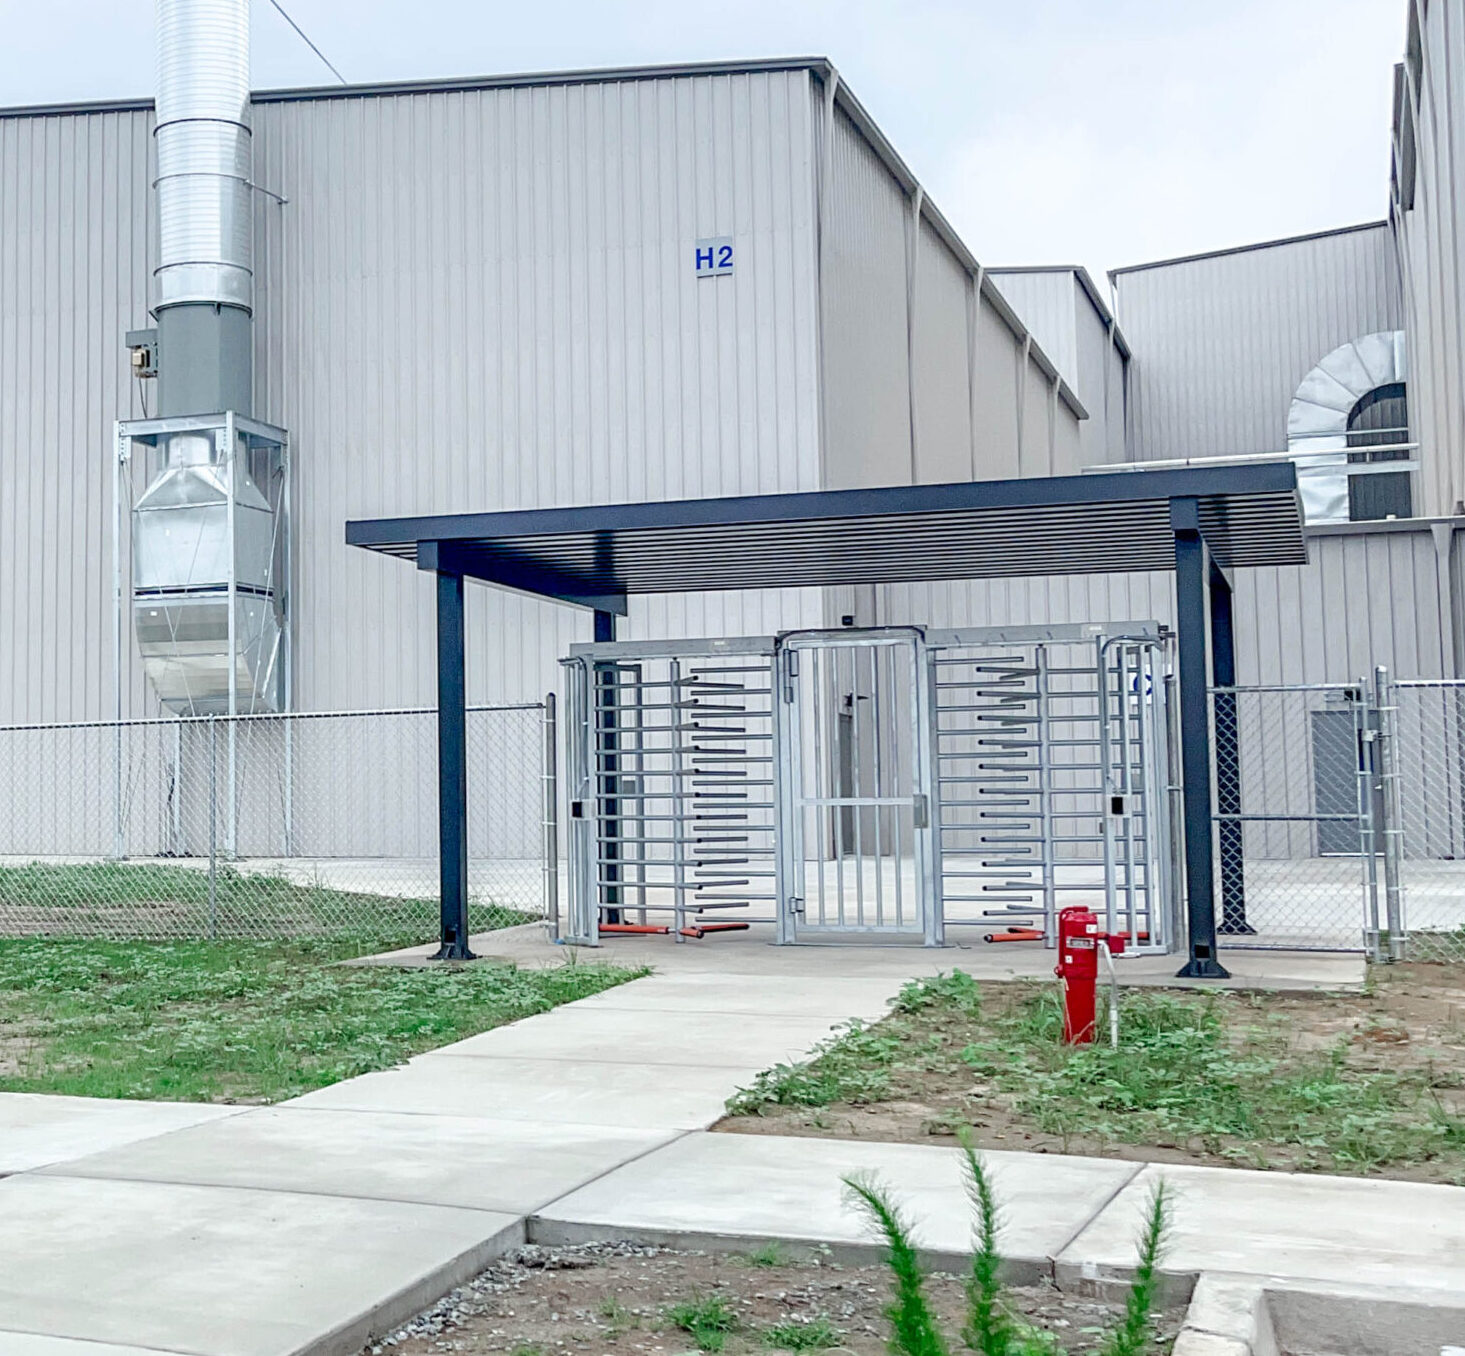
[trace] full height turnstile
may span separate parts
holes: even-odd
[[[914,627],[850,628],[728,640],[609,643],[575,646],[566,662],[569,901],[564,941],[595,945],[605,930],[663,931],[680,941],[720,929],[765,924],[778,942],[891,939],[941,946],[951,928],[970,928],[983,938],[1054,941],[1059,908],[1087,903],[1142,951],[1174,946],[1178,872],[1169,636],[1155,623],[935,630]]]

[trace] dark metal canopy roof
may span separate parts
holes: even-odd
[[[1176,566],[1172,500],[1193,501],[1200,531],[1221,567],[1302,564],[1307,560],[1293,463],[1285,462],[1072,476],[358,521],[347,523],[346,542],[510,588],[601,608],[629,594],[796,587],[1172,569]]]

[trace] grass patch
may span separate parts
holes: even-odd
[[[840,1346],[844,1334],[825,1315],[818,1315],[805,1321],[791,1320],[771,1325],[763,1330],[762,1339],[763,1345],[777,1349],[798,1352],[831,1348]]]
[[[708,1295],[670,1305],[665,1312],[666,1321],[687,1333],[702,1351],[719,1352],[724,1348],[727,1336],[738,1329],[739,1323],[737,1315],[727,1300],[720,1296]]]
[[[1064,1046],[1058,997],[1053,985],[992,985],[981,1003],[971,982],[947,976],[906,985],[888,1018],[872,1026],[852,1024],[822,1046],[808,1063],[780,1066],[762,1074],[728,1103],[732,1114],[773,1115],[784,1109],[919,1102],[932,1110],[928,1129],[950,1132],[964,1125],[999,1126],[1014,1139],[1050,1137],[1062,1151],[1093,1152],[1117,1145],[1140,1145],[1243,1166],[1364,1173],[1434,1164],[1433,1181],[1465,1177],[1465,1045],[1458,1026],[1429,1031],[1387,1011],[1390,977],[1379,981],[1375,995],[1301,997],[1131,990],[1121,998],[1121,1045]]]
[[[383,938],[383,945],[411,945],[433,934],[439,906],[435,898],[406,897],[343,889],[223,866],[216,871],[212,901],[206,863],[189,866],[117,862],[55,864],[39,862],[0,867],[0,913],[29,932],[68,937],[101,933],[190,937],[251,937],[335,935],[358,940],[364,935]],[[470,903],[470,930],[480,931],[533,921],[532,915],[487,902]]]
[[[738,1257],[749,1266],[757,1268],[774,1268],[792,1265],[794,1260],[790,1252],[784,1244],[777,1240],[771,1240]]]
[[[333,963],[368,950],[359,938],[267,942],[235,941],[117,942],[29,938],[0,940],[0,1090],[108,1097],[227,1102],[271,1102],[398,1063],[415,1054],[609,988],[645,971],[579,964],[538,971],[488,964],[448,968],[343,967]]]

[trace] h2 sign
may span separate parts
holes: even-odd
[[[696,240],[694,249],[695,275],[700,278],[732,274],[734,266],[734,245],[731,237]]]

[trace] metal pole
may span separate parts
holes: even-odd
[[[1380,726],[1378,740],[1382,792],[1386,922],[1389,936],[1388,954],[1391,961],[1403,960],[1406,953],[1405,919],[1401,883],[1401,867],[1404,830],[1400,792],[1400,778],[1395,755],[1397,690],[1389,681],[1387,668],[1380,666],[1375,673],[1376,692],[1379,696]]]
[[[281,622],[283,633],[283,709],[286,714],[284,729],[285,786],[284,823],[285,854],[292,857],[294,850],[293,792],[293,739],[295,723],[290,714],[295,711],[293,662],[292,573],[291,461],[287,438],[279,450],[282,463],[281,494],[281,514],[283,537],[283,555],[281,579],[276,582],[281,595]]]
[[[217,940],[217,718],[211,715],[208,719],[210,753],[209,762],[209,782],[210,786],[209,803],[209,865],[208,888],[209,934],[211,940]]]
[[[473,959],[468,943],[467,853],[467,786],[464,576],[440,571],[436,574],[440,881],[440,947],[433,959]]]
[[[228,562],[227,597],[228,659],[228,712],[230,719],[228,738],[228,771],[227,802],[228,814],[225,837],[227,855],[231,861],[235,859],[237,848],[237,674],[238,670],[237,635],[237,599],[236,502],[237,479],[235,415],[231,410],[225,413],[225,428],[227,484],[226,519]]]
[[[125,854],[122,784],[123,654],[123,580],[121,564],[122,490],[124,468],[128,463],[127,439],[124,435],[121,422],[114,422],[113,503],[113,525],[112,558],[114,602],[113,633],[114,668],[114,824],[114,858],[121,861]]]
[[[1217,813],[1238,816],[1242,813],[1239,767],[1239,715],[1236,684],[1232,595],[1228,582],[1216,571],[1210,579],[1210,608],[1214,713]],[[1243,822],[1239,819],[1221,819],[1218,825],[1222,910],[1220,933],[1230,935],[1255,935],[1255,928],[1248,923],[1246,911]]]
[[[1384,960],[1379,909],[1378,860],[1381,853],[1383,828],[1381,766],[1382,697],[1379,671],[1375,670],[1373,691],[1370,696],[1366,680],[1360,682],[1354,707],[1356,744],[1358,748],[1357,809],[1359,838],[1365,900],[1365,946],[1368,959],[1375,962]]]
[[[1207,629],[1208,551],[1199,530],[1198,505],[1194,499],[1171,500],[1171,516],[1175,542],[1180,723],[1181,727],[1189,958],[1177,977],[1229,978],[1217,958],[1211,780],[1212,771],[1208,694]]]
[[[182,719],[174,723],[173,754],[173,777],[171,815],[171,843],[173,855],[178,856],[186,855],[182,821]]]
[[[554,691],[545,695],[543,720],[544,740],[544,838],[546,905],[548,925],[552,936],[558,941],[561,934],[559,908],[557,722],[556,697]]]

